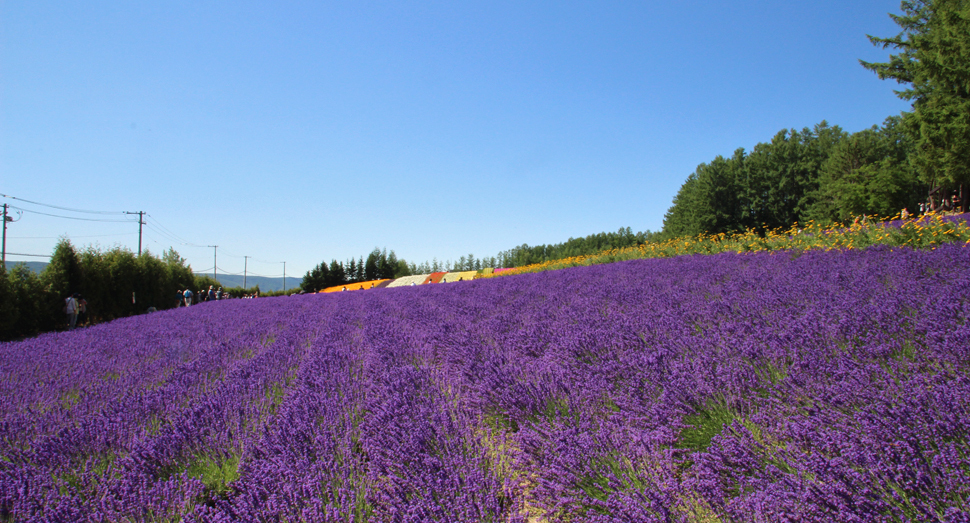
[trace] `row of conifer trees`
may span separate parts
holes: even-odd
[[[153,307],[158,310],[176,307],[176,294],[188,287],[195,290],[219,284],[210,277],[194,275],[184,259],[172,248],[159,257],[149,252],[137,255],[126,249],[118,247],[106,251],[91,247],[81,250],[76,249],[69,240],[63,239],[57,244],[49,263],[38,275],[22,263],[8,270],[0,265],[0,340],[16,339],[65,328],[66,316],[63,311],[66,297],[79,293],[87,303],[87,313],[79,318],[82,324],[97,323],[144,312]]]

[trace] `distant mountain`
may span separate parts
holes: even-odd
[[[247,287],[253,287],[258,285],[261,291],[274,291],[283,290],[283,278],[274,278],[258,276],[249,276],[245,279]],[[224,288],[239,287],[243,287],[244,276],[240,275],[217,274],[217,278]],[[299,286],[302,281],[302,277],[295,277],[287,276],[286,281],[286,289],[292,289]],[[198,276],[207,275],[211,277],[212,273],[203,274],[199,272]]]
[[[39,274],[48,264],[48,262],[30,261],[6,261],[5,264],[6,269],[8,272],[13,269],[16,265],[20,264],[24,264],[33,272]]]

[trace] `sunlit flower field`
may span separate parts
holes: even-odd
[[[0,521],[577,522],[638,521],[964,521],[970,518],[970,297],[970,245],[954,242],[923,249],[889,246],[712,254],[629,261],[444,285],[421,285],[353,292],[217,302],[136,317],[0,346]]]
[[[636,259],[663,258],[693,254],[712,254],[725,252],[748,253],[785,250],[846,250],[867,248],[876,245],[898,247],[931,248],[938,245],[955,242],[970,243],[970,215],[929,213],[923,216],[902,219],[898,216],[880,220],[876,217],[865,217],[850,224],[820,224],[813,222],[802,224],[797,223],[787,229],[768,230],[763,232],[751,230],[735,233],[703,234],[693,237],[681,237],[645,243],[638,246],[608,250],[593,254],[551,260],[514,268],[496,269],[480,277],[503,276]]]

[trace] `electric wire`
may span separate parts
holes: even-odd
[[[220,255],[225,255],[236,258],[248,258],[253,261],[261,263],[272,264],[278,264],[283,262],[281,261],[272,261],[264,260],[250,256],[246,256],[229,253],[230,252],[220,251]]]
[[[160,236],[172,242],[182,245],[187,245],[174,237],[160,229],[155,227],[151,223],[147,222],[145,224],[145,228],[150,230],[156,233]]]
[[[277,274],[267,275],[250,272],[245,273],[245,276],[253,278],[251,277],[273,278],[281,278],[284,276],[281,274]],[[220,268],[217,275],[244,276],[243,272],[236,272],[236,273],[225,271]],[[193,270],[193,273],[198,274],[212,274],[212,268],[209,268],[205,270]]]
[[[132,236],[138,234],[134,232],[129,232],[127,233],[101,234],[102,235],[68,235],[70,239],[79,238],[107,237],[126,236]],[[61,238],[61,236],[7,236],[8,239],[56,239]]]
[[[16,200],[36,205],[62,210],[73,212],[93,214],[103,214],[107,215],[112,214],[125,214],[125,211],[96,211],[77,209],[59,206],[32,201],[21,198],[0,193],[0,197]]]
[[[213,246],[194,243],[186,240],[162,224],[152,214],[144,213],[145,217],[150,218],[151,222],[144,220],[141,225],[157,234],[163,239],[174,242],[180,245],[201,248],[209,248]],[[0,193],[0,197],[49,208],[72,212],[101,215],[129,215],[133,213],[124,211],[99,211],[73,208],[38,202]],[[68,216],[42,212],[13,205],[9,205],[9,209],[35,214],[71,220],[111,223],[137,223],[142,220],[122,219],[87,218]],[[251,261],[264,264],[279,264],[284,262],[267,260],[250,256],[245,256],[223,251],[219,254],[235,258],[247,258]],[[134,232],[98,235],[90,235],[74,236],[78,238],[124,236],[133,236]],[[155,243],[160,245],[164,242],[145,233],[144,236]],[[48,239],[56,237],[11,237],[18,239]],[[273,275],[269,276],[252,273],[246,273],[258,277],[274,278],[282,275]],[[51,257],[48,255],[35,255],[7,253],[13,255],[44,257]],[[227,274],[238,275],[243,273],[225,273]]]
[[[156,218],[150,214],[146,213],[145,216],[149,217],[153,220],[153,224],[162,230],[157,232],[162,233],[163,230],[166,234],[162,235],[167,236],[171,239],[183,245],[187,245],[191,246],[205,248],[209,246],[196,244],[188,241],[182,238],[159,222],[157,218]]]
[[[41,212],[10,205],[9,208],[25,212],[42,215],[66,219],[85,221],[103,222],[120,223],[137,223],[137,221],[128,220],[124,219],[120,220],[90,218],[88,218],[65,216]]]

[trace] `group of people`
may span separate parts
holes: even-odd
[[[77,324],[80,317],[82,324],[87,311],[87,301],[82,297],[80,293],[75,293],[65,299],[65,305],[63,310],[67,317],[68,330],[73,330]]]
[[[231,297],[228,293],[224,293],[221,287],[217,289],[210,285],[208,290],[202,289],[197,293],[193,293],[192,289],[187,289],[177,292],[177,307],[185,306],[186,307],[196,304],[209,301],[215,301],[224,299],[228,299]]]
[[[900,213],[900,217],[904,220],[917,216],[932,212],[962,212],[962,199],[956,191],[951,198],[944,198],[938,203],[935,197],[932,196],[925,201],[919,203],[918,211],[918,215],[915,215],[907,210],[909,208],[903,208]]]
[[[958,212],[962,210],[962,199],[959,193],[954,192],[951,198],[947,198],[945,197],[938,201],[935,196],[930,196],[928,200],[919,204],[920,215],[929,212],[945,212],[956,211]]]

